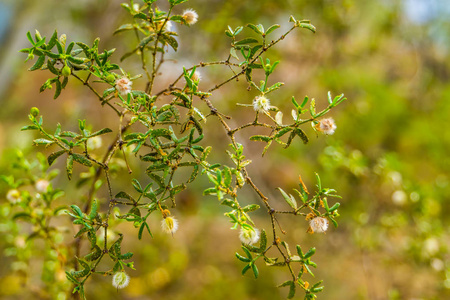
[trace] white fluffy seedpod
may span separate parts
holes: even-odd
[[[270,108],[270,100],[268,99],[264,96],[257,96],[253,101],[253,107],[255,111],[260,112],[267,112]]]
[[[87,144],[88,150],[93,150],[101,148],[102,144],[102,138],[100,136],[96,136],[89,139],[88,138]]]
[[[165,24],[164,29],[167,31],[173,31],[173,25],[172,21],[167,21]]]
[[[118,79],[116,80],[115,85],[116,88],[120,95],[125,96],[131,92],[132,90],[132,81],[126,77],[125,76]]]
[[[294,121],[297,121],[298,117],[298,115],[296,110],[292,109],[291,114]]]
[[[202,78],[201,73],[199,71],[195,71],[191,78],[193,81],[200,81]]]
[[[309,221],[309,229],[308,231],[312,233],[316,232],[319,233],[323,233],[327,231],[329,223],[327,219],[322,217],[315,217]]]
[[[188,25],[192,25],[196,23],[198,20],[198,15],[195,10],[191,9],[188,9],[184,11],[182,16]]]
[[[120,289],[124,288],[128,285],[130,281],[130,277],[129,276],[125,271],[121,271],[114,274],[112,281],[112,284],[115,288]]]
[[[20,202],[21,198],[21,194],[17,189],[13,189],[8,191],[6,197],[9,202],[13,204]]]
[[[44,179],[39,179],[41,180],[36,181],[35,186],[36,190],[40,193],[44,193],[47,192],[48,187],[50,183],[49,181]]]
[[[275,116],[275,120],[278,125],[282,125],[283,113],[280,111],[278,111]]]
[[[316,130],[317,130],[324,133],[325,134],[330,135],[334,134],[335,131],[337,127],[335,124],[334,120],[331,118],[327,118],[325,119],[319,120],[317,124],[315,126]]]
[[[250,228],[242,227],[240,231],[240,233],[239,237],[242,243],[251,245],[257,243],[260,237],[260,233],[258,229],[254,228]]]
[[[162,230],[167,233],[171,233],[172,234],[176,232],[178,228],[178,220],[173,217],[167,216],[162,220],[161,225]]]

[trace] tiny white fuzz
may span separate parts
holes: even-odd
[[[242,243],[251,245],[254,244],[258,241],[260,237],[260,233],[258,229],[256,228],[250,229],[242,227],[240,231],[240,233],[239,237]]]
[[[297,121],[298,117],[297,115],[297,111],[293,109],[292,108],[291,114],[294,121]]]
[[[275,120],[278,125],[282,125],[283,113],[280,111],[278,111],[275,116]]]
[[[331,118],[326,118],[318,121],[320,122],[315,125],[316,130],[317,130],[324,133],[325,134],[330,135],[334,134],[335,131],[337,127],[335,124],[334,120]]]
[[[195,10],[191,9],[189,9],[184,11],[182,16],[188,25],[192,25],[196,23],[198,20],[198,15]]]
[[[310,224],[309,231],[312,233],[316,232],[318,233],[322,233],[326,231],[327,231],[329,223],[327,219],[322,217],[315,217],[309,221],[309,226]]]
[[[168,31],[172,31],[173,27],[173,25],[172,21],[167,21],[164,27],[165,30]]]
[[[191,78],[193,81],[200,81],[202,77],[200,72],[199,71],[195,71]]]
[[[100,136],[96,136],[89,139],[88,138],[87,144],[88,150],[90,150],[99,149],[102,145],[102,138]]]
[[[42,179],[40,179],[35,183],[35,187],[36,189],[39,193],[43,193],[47,192],[48,187],[50,183],[49,182],[49,181]]]
[[[169,217],[164,218],[161,223],[162,230],[167,233],[171,233],[172,234],[176,232],[178,228],[178,220],[173,217],[167,216]]]
[[[253,106],[255,111],[260,112],[265,112],[269,110],[270,108],[270,100],[263,96],[257,96],[253,101]]]
[[[129,276],[126,272],[122,271],[114,274],[112,282],[112,284],[115,288],[120,289],[127,287],[130,281],[130,277]]]
[[[117,90],[122,96],[126,96],[128,94],[132,91],[132,82],[126,77],[121,77],[121,78],[116,80],[115,84],[116,84],[115,86]]]
[[[8,191],[6,197],[9,202],[13,204],[15,204],[21,200],[21,194],[17,189],[13,189]]]

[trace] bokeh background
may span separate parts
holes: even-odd
[[[280,32],[288,27],[289,16],[310,19],[317,28],[317,34],[299,30],[293,33],[270,54],[269,59],[281,61],[273,80],[284,81],[286,86],[271,95],[270,100],[290,118],[291,96],[301,99],[306,95],[316,98],[319,106],[324,107],[328,90],[334,95],[344,93],[348,100],[330,113],[337,123],[337,132],[332,136],[317,138],[311,129],[306,129],[312,141],[306,146],[298,141],[287,150],[274,145],[261,160],[262,144],[248,141],[246,134],[240,137],[253,164],[248,167],[254,179],[274,201],[282,201],[275,187],[289,190],[297,186],[299,173],[308,187],[313,190],[315,172],[319,173],[325,186],[335,188],[342,197],[338,229],[330,228],[326,235],[306,235],[307,222],[300,218],[280,218],[291,245],[316,246],[316,278],[324,280],[325,289],[319,299],[450,299],[449,224],[450,162],[450,6],[447,0],[356,0],[220,1],[192,0],[183,6],[195,9],[201,18],[193,27],[178,27],[180,47],[178,53],[170,52],[157,87],[161,88],[180,74],[181,67],[226,58],[230,46],[224,31],[229,24],[232,28],[249,23],[263,24],[266,28],[275,23],[282,25]],[[2,0],[0,4],[0,174],[10,174],[17,148],[32,161],[39,149],[31,147],[34,133],[20,131],[21,126],[28,125],[27,115],[31,106],[39,107],[48,128],[54,128],[58,121],[66,128],[76,128],[77,119],[86,118],[93,128],[118,127],[113,113],[100,107],[87,89],[72,80],[59,99],[53,100],[51,90],[39,95],[39,87],[48,79],[46,72],[27,72],[32,63],[22,63],[27,56],[17,51],[27,46],[26,32],[38,29],[43,36],[51,36],[54,30],[67,34],[69,40],[82,41],[89,45],[97,37],[101,38],[100,49],[116,48],[116,59],[133,48],[134,42],[128,34],[113,36],[113,30],[130,19],[118,0],[39,1],[23,0]],[[285,271],[261,266],[259,280],[239,274],[243,265],[233,257],[240,246],[237,232],[232,230],[216,200],[202,196],[202,190],[209,185],[205,177],[180,195],[176,213],[182,225],[173,239],[157,231],[159,220],[153,220],[154,238],[145,235],[143,242],[137,240],[137,230],[128,224],[119,225],[126,234],[126,250],[135,252],[136,271],[131,271],[132,280],[129,287],[118,292],[111,286],[109,277],[98,277],[87,285],[88,299],[252,299],[283,299],[288,291],[274,286],[288,279]],[[16,239],[27,235],[27,226],[15,233],[6,220],[9,212],[4,196],[9,186],[1,182],[2,207],[0,223],[0,299],[64,299],[65,293],[58,293],[47,283],[62,274],[49,272],[53,267],[43,265],[39,242],[30,250]],[[216,107],[232,116],[236,125],[252,118],[251,110],[235,105],[250,102],[256,94],[247,91],[244,81],[222,88],[212,99]],[[87,187],[78,189],[62,173],[52,180],[53,187],[66,190],[61,202],[67,204],[81,201]],[[232,75],[219,67],[202,70],[201,88],[206,89]],[[208,131],[215,153],[211,158],[226,162],[224,134],[213,129]],[[129,175],[124,168],[117,170],[113,181],[117,190],[129,189],[132,178],[146,179],[143,171]],[[128,59],[122,67],[133,74],[140,74],[138,59]],[[68,240],[75,231],[67,217],[61,216],[57,224],[69,228]],[[265,212],[256,213],[257,223],[264,227],[268,221]],[[249,203],[257,201],[255,195],[244,190]],[[137,80],[133,88],[143,89],[145,80]],[[211,119],[210,128],[218,128],[219,124]],[[165,9],[165,1],[157,1]],[[139,161],[132,161],[136,169]]]

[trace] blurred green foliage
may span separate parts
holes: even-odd
[[[198,26],[202,29],[181,42],[191,56],[175,58],[183,64],[196,63],[201,59],[215,59],[226,50],[227,39],[223,33],[228,24],[233,28],[244,23],[269,24],[279,21],[294,13],[312,20],[318,30],[315,35],[302,35],[286,41],[272,60],[280,60],[278,78],[286,83],[286,87],[272,95],[271,101],[281,109],[289,107],[290,95],[325,95],[324,91],[331,90],[333,94],[344,91],[349,100],[334,116],[338,127],[335,135],[326,139],[313,139],[308,148],[298,142],[285,152],[270,150],[265,156],[271,160],[268,164],[258,164],[258,156],[262,149],[258,143],[247,142],[254,153],[253,172],[259,174],[256,181],[272,185],[280,182],[295,188],[299,169],[307,185],[314,183],[313,170],[319,170],[323,182],[336,188],[343,197],[340,227],[324,236],[308,236],[299,224],[290,224],[288,219],[281,221],[304,245],[314,244],[318,250],[317,259],[324,268],[316,271],[327,287],[319,299],[445,299],[450,297],[449,221],[446,217],[449,211],[450,132],[446,130],[450,124],[450,66],[448,37],[450,33],[448,11],[439,8],[425,21],[409,18],[406,12],[415,1],[360,1],[352,0],[330,1],[193,1],[189,3],[200,15]],[[146,275],[142,269],[132,273],[131,288],[118,294],[111,286],[109,277],[92,283],[91,298],[134,299],[165,297],[172,299],[277,299],[285,296],[286,291],[272,288],[285,278],[276,270],[262,272],[256,281],[249,275],[240,280],[240,263],[233,260],[233,251],[239,243],[236,233],[228,230],[229,226],[223,218],[217,218],[217,203],[201,197],[202,186],[183,194],[179,209],[191,212],[185,215],[185,234],[169,241],[157,236],[141,247],[135,260],[152,267]],[[32,137],[18,131],[26,122],[26,115],[30,106],[39,106],[44,113],[53,111],[64,114],[68,124],[77,119],[80,112],[97,115],[97,127],[106,127],[110,115],[99,115],[86,102],[77,100],[87,95],[77,89],[66,91],[66,99],[53,103],[51,92],[38,99],[34,96],[45,77],[21,73],[25,68],[21,65],[12,73],[11,86],[3,96],[2,123],[0,130],[1,173],[6,173],[14,156],[12,148],[29,144]],[[57,22],[68,31],[76,32],[87,41],[97,34],[91,31],[93,15],[98,25],[120,21],[121,11],[100,0],[93,10],[89,1],[79,1],[77,6],[49,1],[66,13],[64,19]],[[5,257],[0,268],[0,296],[6,299],[21,299],[33,295],[33,289],[22,290],[24,277],[32,286],[39,287],[43,275],[38,261],[27,277],[12,268],[14,262],[8,258],[8,250],[15,243],[8,238],[14,231],[1,222],[0,245]],[[221,109],[231,108],[236,103],[255,96],[230,88],[214,103]],[[109,47],[111,31],[101,33],[105,48]],[[65,186],[68,182],[61,176],[55,179],[54,186]],[[220,76],[220,72],[203,75],[212,81]],[[216,142],[218,149],[227,147],[219,138]],[[445,1],[431,1],[428,5],[445,5]],[[7,39],[24,35],[13,31]],[[51,11],[39,11],[51,20]],[[120,54],[130,50],[125,42]],[[50,33],[57,24],[48,24]],[[238,118],[247,119],[246,110]],[[6,186],[1,184],[2,194],[6,194]],[[10,59],[23,59],[15,53]],[[29,31],[40,25],[29,24]],[[102,5],[110,8],[103,12]],[[27,17],[22,15],[17,22]]]

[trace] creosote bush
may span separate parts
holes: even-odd
[[[330,223],[337,227],[339,202],[331,203],[333,197],[339,197],[334,189],[324,187],[316,173],[316,191],[309,191],[299,175],[299,187],[291,194],[279,187],[278,199],[270,199],[265,193],[270,187],[258,187],[246,167],[251,164],[236,134],[249,128],[271,130],[269,135],[252,135],[249,140],[265,143],[263,156],[275,141],[286,149],[294,142],[308,143],[309,139],[302,128],[310,124],[315,132],[330,135],[336,131],[334,119],[323,117],[346,98],[342,95],[332,97],[329,92],[325,110],[317,111],[315,100],[305,97],[301,102],[292,97],[291,117],[283,119],[283,114],[274,104],[280,101],[270,94],[284,86],[282,82],[273,83],[270,79],[280,61],[272,62],[266,57],[268,51],[299,28],[315,32],[315,27],[306,20],[289,19],[291,26],[285,33],[276,35],[280,25],[276,24],[265,29],[261,24],[226,28],[225,33],[231,44],[228,56],[223,60],[204,62],[181,69],[180,74],[164,89],[155,92],[155,84],[170,50],[179,51],[175,26],[192,26],[202,18],[193,9],[182,7],[187,0],[169,0],[169,11],[161,11],[153,0],[144,0],[142,4],[132,0],[121,5],[130,16],[130,22],[119,27],[114,33],[136,35],[136,45],[132,51],[123,55],[120,59],[139,59],[142,69],[126,71],[116,61],[113,49],[101,52],[99,38],[92,43],[68,42],[66,35],[55,32],[48,40],[37,31],[33,37],[29,31],[27,36],[32,46],[21,51],[28,54],[27,61],[37,59],[29,71],[43,70],[51,77],[42,85],[40,92],[53,89],[55,99],[61,96],[70,79],[81,82],[98,100],[98,104],[117,114],[117,127],[91,130],[87,120],[78,120],[78,132],[64,130],[60,124],[52,129],[45,125],[38,108],[33,107],[29,115],[30,124],[21,129],[37,131],[41,136],[33,141],[35,145],[51,149],[52,153],[45,158],[40,153],[38,164],[33,164],[20,155],[14,167],[24,171],[24,179],[10,175],[1,177],[11,187],[6,196],[12,220],[22,220],[31,224],[33,232],[26,239],[43,239],[49,252],[47,260],[59,263],[56,272],[65,271],[67,282],[52,286],[59,291],[69,290],[77,297],[85,298],[85,284],[92,276],[110,275],[115,289],[126,288],[132,278],[126,273],[129,268],[148,268],[152,266],[133,266],[133,251],[123,242],[123,234],[113,237],[108,233],[120,223],[129,222],[136,228],[138,239],[159,229],[176,238],[176,230],[182,230],[184,224],[170,211],[177,203],[177,194],[186,189],[193,180],[208,180],[210,185],[202,194],[217,198],[218,203],[230,209],[225,215],[238,233],[243,246],[234,255],[242,264],[242,275],[249,271],[258,279],[259,271],[256,262],[260,259],[268,265],[286,268],[286,280],[278,287],[289,287],[287,298],[293,298],[298,290],[303,291],[305,299],[315,299],[317,293],[323,290],[322,281],[305,278],[313,275],[315,248],[305,249],[298,245],[292,249],[283,239],[285,232],[277,218],[281,213],[302,219],[306,232],[325,233]],[[230,123],[231,117],[214,106],[214,93],[225,85],[230,85],[242,77],[248,84],[248,88],[257,91],[258,96],[243,103],[236,103],[255,117],[253,121],[233,127]],[[86,168],[77,185],[89,186],[86,197],[81,201],[60,206],[54,204],[65,192],[52,186],[51,181],[58,174],[58,169],[47,170],[57,160],[65,160],[65,173],[70,180],[74,177],[74,163]],[[126,191],[117,190],[110,174],[116,163],[115,156],[126,160],[133,156],[139,158],[148,178],[146,185],[134,178]],[[229,143],[227,165],[209,161],[208,156],[213,149],[204,143],[204,126],[211,119],[218,119],[218,130]],[[198,88],[202,79],[199,68],[219,67],[231,70],[233,75],[205,90]],[[62,214],[71,219],[78,230],[73,241],[62,241],[62,232],[50,221]],[[252,220],[251,213],[258,209],[264,209],[272,227],[262,228]],[[256,203],[242,206],[240,190],[247,185],[254,191]],[[107,187],[108,197],[106,203],[97,195],[102,184]],[[133,81],[146,80],[145,90],[134,90]],[[286,204],[283,210],[274,209],[273,203],[283,198]],[[158,219],[162,228],[150,228],[149,219]],[[31,172],[34,166],[41,168],[38,176]],[[258,83],[254,81],[254,75],[265,78]],[[103,151],[102,156],[92,152],[96,149]],[[130,174],[133,169],[127,164]]]

